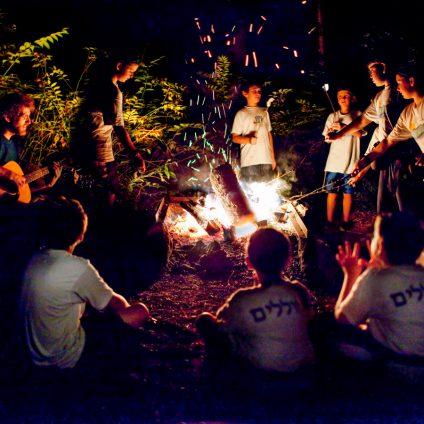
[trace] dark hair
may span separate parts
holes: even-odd
[[[240,86],[240,91],[243,92],[243,91],[248,92],[250,87],[255,86],[262,87],[263,84],[260,81],[256,80],[243,80]]]
[[[379,59],[375,59],[373,60],[369,60],[367,64],[368,69],[369,68],[372,67],[377,69],[382,75],[386,74],[388,66],[386,62],[387,61],[384,61]]]
[[[287,263],[290,256],[290,242],[287,236],[273,228],[268,227],[259,229],[250,236],[247,249],[248,256],[251,263],[256,270],[266,274],[275,274],[280,273]]]
[[[94,63],[89,69],[88,75],[89,77],[89,81],[95,80],[96,81],[103,79],[107,79],[115,73],[117,64],[120,63],[124,66],[135,64],[140,65],[141,61],[138,57],[132,55],[128,55],[124,53],[120,53],[118,54],[114,53],[110,54],[105,52],[101,52],[101,53]]]
[[[410,62],[400,65],[395,72],[403,77],[408,79],[412,77],[415,79],[415,83],[418,90],[422,92],[424,91],[424,73],[422,64],[414,61],[415,62]]]
[[[53,198],[49,197],[37,202],[39,220],[40,242],[45,248],[58,249],[67,249],[75,243],[84,230],[86,219],[85,211],[79,201],[72,199],[67,199],[62,196],[58,198]]]
[[[404,212],[384,213],[380,214],[381,219],[379,229],[380,234],[383,239],[384,248],[389,262],[394,265],[410,264],[414,264],[424,248],[424,233],[423,224],[417,216],[410,212],[402,211]]]
[[[0,120],[1,124],[5,123],[3,115],[7,115],[11,120],[13,120],[19,117],[19,114],[22,107],[27,107],[31,109],[32,112],[35,108],[35,104],[33,99],[29,96],[24,94],[18,93],[10,93],[3,96],[0,100]]]

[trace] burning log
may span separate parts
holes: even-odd
[[[255,216],[250,209],[247,198],[246,197],[238,182],[236,174],[230,164],[226,163],[212,170],[210,177],[210,182],[215,193],[221,201],[223,206],[230,217],[234,226],[241,226],[255,222]]]
[[[205,217],[201,210],[201,206],[192,200],[188,200],[187,202],[180,202],[181,207],[183,208],[193,216],[200,225],[209,235],[213,235],[221,231],[221,225],[215,220],[210,220]]]

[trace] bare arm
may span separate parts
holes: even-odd
[[[232,141],[238,144],[253,144],[253,145],[257,144],[257,141],[256,132],[252,131],[252,132],[246,135],[243,135],[232,133]]]
[[[364,271],[365,265],[364,261],[360,259],[359,255],[360,249],[359,243],[355,243],[352,248],[350,242],[346,242],[338,247],[338,252],[336,255],[336,259],[343,271],[344,275],[343,284],[335,306],[334,313],[336,320],[345,323],[349,323],[342,311],[343,302],[347,297],[351,291],[354,284],[357,279],[362,273]]]
[[[366,167],[357,173],[352,174],[351,178],[348,180],[348,184],[354,186],[359,182],[372,167],[372,164],[367,166]]]
[[[128,302],[121,294],[114,293],[106,308],[108,310],[119,315],[122,320],[127,324],[133,327],[137,328],[141,326],[149,317],[149,312],[147,307],[142,303],[135,303],[131,305]]]
[[[271,155],[272,163],[272,169],[275,170],[277,165],[276,163],[274,147],[273,136],[271,132],[268,132],[269,144],[270,151]]]
[[[114,129],[115,133],[119,140],[122,144],[130,153],[133,157],[135,161],[139,164],[142,171],[144,172],[146,169],[145,161],[135,146],[126,128],[122,126],[115,126]]]
[[[360,137],[364,135],[364,134],[361,130],[373,121],[366,119],[363,114],[354,120],[349,124],[343,127],[337,132],[329,132],[326,136],[326,140],[333,141],[341,138],[347,135],[354,135]]]
[[[394,140],[389,137],[384,139],[365,156],[360,159],[357,163],[353,172],[354,173],[362,170],[366,167],[372,162],[380,157],[390,148],[403,140]]]

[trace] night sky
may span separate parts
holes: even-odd
[[[66,27],[70,27],[70,35],[63,43],[62,53],[73,65],[83,58],[81,46],[95,46],[110,51],[138,52],[146,62],[164,56],[160,71],[171,79],[184,81],[191,68],[190,59],[195,58],[197,68],[209,72],[218,54],[227,54],[236,65],[235,73],[255,72],[269,78],[289,79],[297,77],[306,81],[319,71],[322,82],[330,82],[331,87],[345,82],[360,94],[364,93],[364,105],[373,95],[373,87],[367,75],[366,62],[369,58],[380,57],[402,63],[422,50],[421,37],[416,36],[424,10],[424,2],[419,0],[400,3],[388,0],[348,1],[338,4],[333,1],[321,0],[325,57],[324,66],[318,66],[318,29],[316,1],[308,0],[303,5],[301,0],[266,0],[253,2],[224,0],[208,1],[182,0],[176,1],[154,0],[149,2],[138,0],[19,0],[3,0],[1,9],[7,16],[2,20],[17,24],[19,37],[22,41],[35,39]],[[205,46],[200,44],[200,36],[213,35],[210,47],[214,57],[208,58]],[[258,68],[254,69],[251,55],[248,69],[244,66],[245,54],[253,51],[257,54]],[[237,46],[230,48],[225,46],[226,34],[237,35]],[[201,28],[197,28],[195,18],[198,18]]]

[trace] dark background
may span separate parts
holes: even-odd
[[[334,97],[337,85],[346,83],[357,93],[360,105],[365,106],[376,91],[368,77],[366,63],[371,58],[378,57],[393,62],[394,66],[422,54],[422,42],[418,32],[424,13],[424,1],[357,0],[338,3],[328,0],[321,0],[322,27],[324,44],[324,58],[318,55],[318,1],[282,0],[259,0],[254,3],[237,0],[211,0],[207,1],[183,0],[176,1],[154,0],[147,2],[139,0],[3,0],[0,9],[3,13],[3,22],[18,25],[13,40],[23,41],[36,39],[66,27],[70,28],[70,36],[59,43],[59,55],[73,67],[79,69],[85,58],[81,51],[82,46],[94,46],[108,51],[141,55],[146,62],[161,57],[159,72],[172,79],[183,82],[197,71],[211,72],[217,54],[227,54],[234,64],[234,74],[254,74],[287,82],[295,80],[317,84],[330,83],[330,94]],[[252,51],[257,53],[259,64],[258,68],[244,66],[245,53]],[[199,40],[208,33],[214,37],[209,46],[215,55],[210,60],[204,52],[206,48]],[[229,48],[225,46],[225,34],[237,34],[237,46]],[[201,30],[196,27],[195,18],[199,19]],[[263,23],[263,29],[259,36],[256,32]],[[253,24],[253,32],[249,32],[249,24]],[[294,57],[293,50],[297,50],[298,58]],[[275,63],[279,63],[281,69],[276,69]],[[210,31],[214,25],[215,35]],[[189,61],[196,58],[195,65]]]

